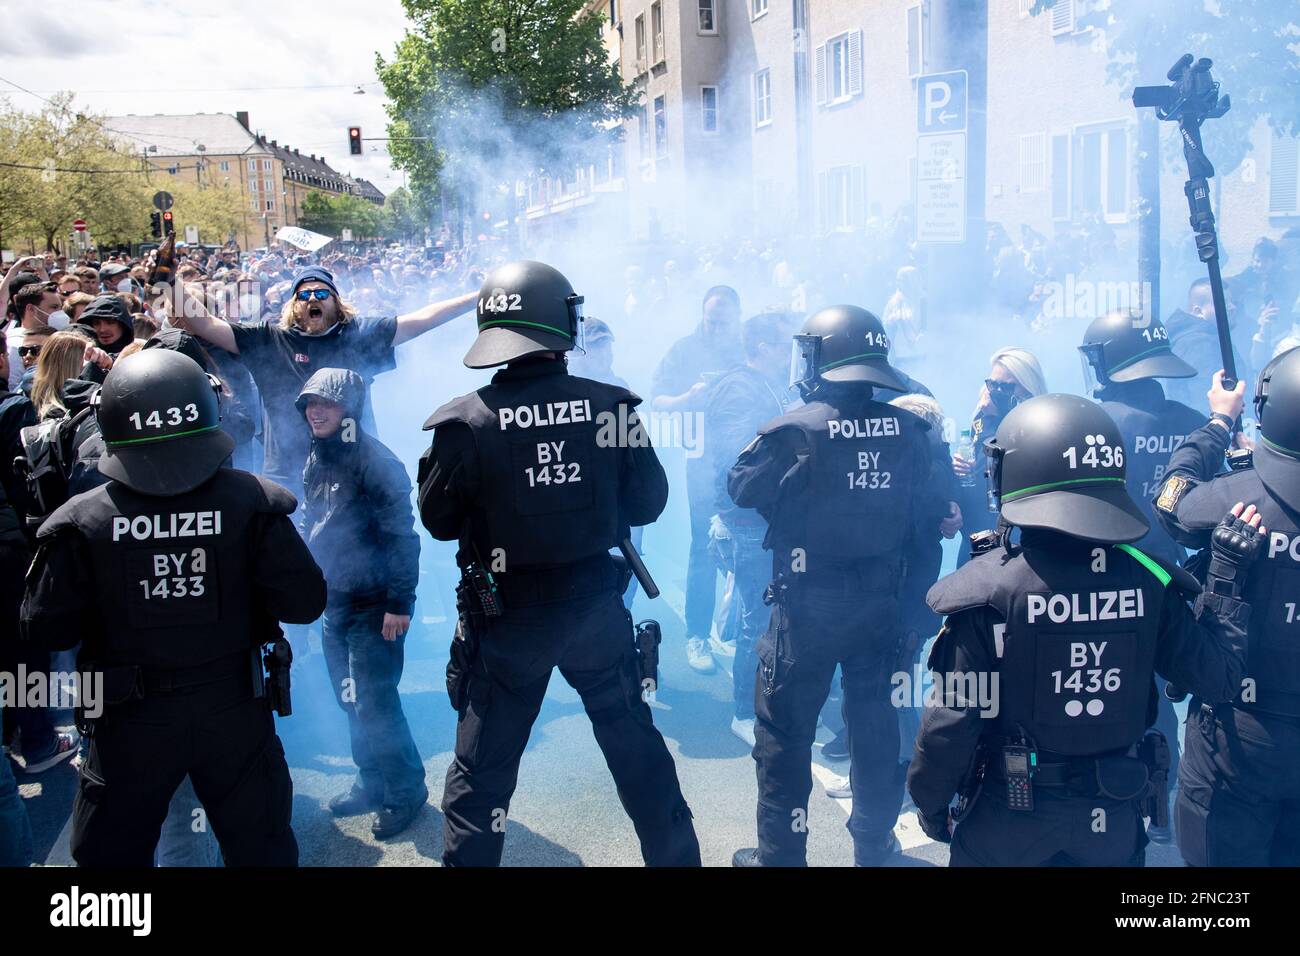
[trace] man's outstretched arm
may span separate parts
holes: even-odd
[[[470,292],[457,297],[430,304],[419,310],[397,317],[396,321],[397,325],[393,340],[393,346],[401,344],[445,323],[469,310],[473,306],[478,292]]]

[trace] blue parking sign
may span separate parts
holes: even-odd
[[[967,72],[962,70],[920,76],[917,85],[917,133],[932,133],[962,131],[967,127]]]

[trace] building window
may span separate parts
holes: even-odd
[[[256,172],[257,168],[257,159],[251,158],[247,160],[248,172]]]
[[[1075,28],[1075,0],[1054,0],[1050,11],[1051,35],[1055,36],[1072,33]]]
[[[830,38],[826,43],[817,47],[815,53],[815,75],[817,102],[824,105],[843,102],[862,93],[861,31],[854,31]]]
[[[250,210],[255,212],[259,211],[259,201],[255,196],[249,199]]]
[[[1127,128],[1122,124],[1080,128],[1074,132],[1072,156],[1072,216],[1076,218],[1088,213],[1100,215],[1108,222],[1121,222],[1127,220],[1129,172]]]
[[[270,171],[272,168],[272,163],[270,159],[263,159],[261,162],[261,169],[264,171]]]
[[[275,211],[275,200],[270,198],[265,200],[265,209],[268,211]]]
[[[178,174],[179,170],[179,164],[173,164],[167,167],[167,172],[172,175]]]
[[[715,0],[698,0],[698,32],[702,34],[714,34],[718,33],[716,6]]]
[[[751,12],[751,19],[756,19],[768,13],[769,5],[769,0],[750,0]]]
[[[219,162],[219,171],[228,173],[230,170],[230,165],[229,161],[223,160]]]
[[[1293,136],[1283,136],[1274,131],[1271,136],[1269,179],[1269,214],[1276,216],[1292,216],[1300,213],[1300,140]]]
[[[646,41],[645,18],[644,13],[636,16],[635,25],[635,38],[636,66],[638,74],[646,70]]]
[[[1019,16],[1022,18],[1026,18],[1030,16],[1033,8],[1037,0],[1018,0],[1019,4]]]
[[[657,160],[667,159],[668,149],[666,131],[666,96],[661,95],[654,99],[654,118],[655,156]]]
[[[1046,187],[1046,136],[1042,133],[1021,135],[1019,142],[1020,183],[1019,188],[1021,193],[1036,193],[1044,191]]]
[[[656,1],[651,8],[651,20],[653,64],[663,63],[665,58],[664,45],[664,31],[662,3]]]
[[[263,192],[273,192],[273,185],[271,179],[268,178],[263,180]]]
[[[701,86],[701,103],[702,131],[709,133],[716,133],[718,129],[718,88],[714,86]]]
[[[649,113],[647,107],[643,107],[638,115],[638,131],[639,157],[642,163],[648,162],[650,155]]]
[[[755,126],[760,127],[770,124],[772,120],[771,87],[770,71],[766,69],[755,73],[753,82],[754,94],[754,108]]]
[[[830,168],[819,174],[819,191],[823,231],[842,231],[856,228],[864,222],[864,166],[838,166]]]
[[[925,44],[925,20],[924,9],[921,4],[915,4],[907,9],[906,16],[907,50],[908,72],[909,77],[916,77],[925,72],[924,54]]]
[[[1053,220],[1068,220],[1070,216],[1070,136],[1066,133],[1054,133],[1051,138],[1051,216]]]
[[[250,191],[255,192],[258,190],[258,179],[249,179],[249,187]]]

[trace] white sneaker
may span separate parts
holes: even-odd
[[[686,650],[688,665],[694,670],[703,674],[709,674],[714,672],[715,668],[714,662],[703,639],[694,636],[686,641]]]
[[[850,779],[848,776],[834,778],[825,785],[825,792],[830,797],[838,799],[846,799],[852,797],[852,793]]]
[[[755,718],[743,719],[733,717],[731,724],[731,730],[733,734],[752,748],[756,745],[755,730]]]
[[[736,645],[734,640],[728,641],[721,640],[714,635],[711,635],[708,642],[711,652],[716,655],[729,658],[734,658],[736,653]]]

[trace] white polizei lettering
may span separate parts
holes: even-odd
[[[165,515],[138,515],[133,518],[114,516],[112,523],[112,541],[119,541],[128,534],[137,541],[221,535],[221,511],[215,511],[176,513]]]
[[[832,419],[828,421],[828,436],[830,439],[834,439],[838,437],[840,430],[840,421]]]
[[[1154,454],[1171,454],[1184,440],[1186,436],[1182,435],[1165,435],[1161,436],[1136,436],[1134,449],[1135,453],[1146,452]]]
[[[1122,590],[1064,594],[1027,594],[1027,623],[1032,624],[1045,615],[1052,623],[1059,624],[1068,622],[1077,623],[1140,618],[1144,616],[1144,596],[1140,588]]]
[[[1270,533],[1268,553],[1267,558],[1271,559],[1282,553],[1287,553],[1293,561],[1300,562],[1300,535],[1296,535],[1293,539],[1284,533],[1275,531]]]
[[[541,405],[524,405],[511,408],[503,408],[498,411],[499,430],[505,430],[512,425],[519,428],[542,426],[575,424],[592,420],[590,401],[574,399],[566,402],[558,402]]]
[[[900,435],[899,420],[893,416],[888,418],[876,418],[845,420],[841,421],[831,420],[828,424],[828,437],[834,439],[842,437],[853,438],[891,437]]]

